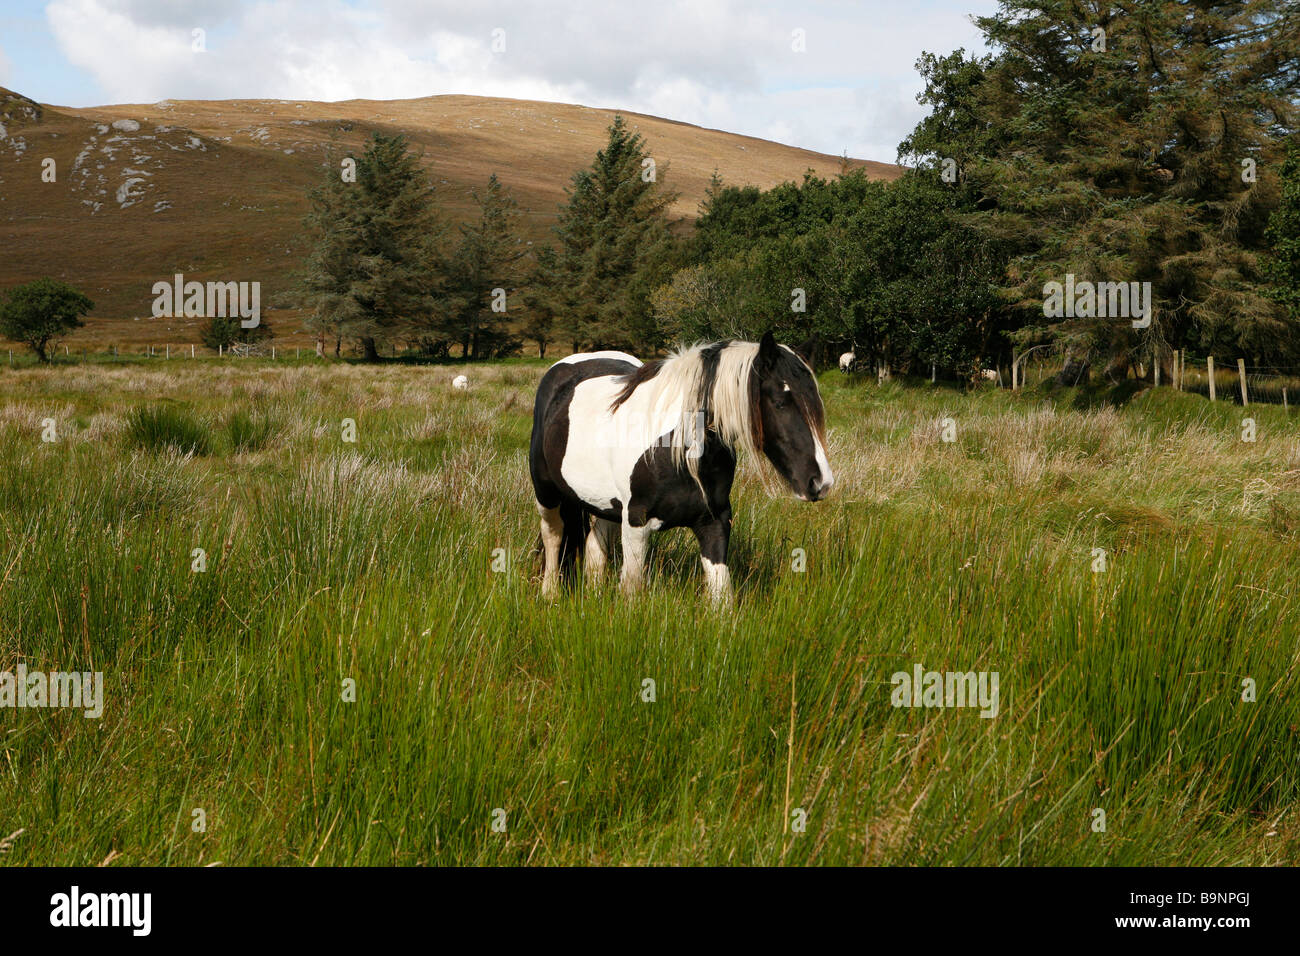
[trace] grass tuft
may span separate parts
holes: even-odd
[[[182,407],[169,405],[151,405],[134,409],[126,415],[126,434],[131,443],[149,452],[160,453],[171,451],[186,455],[205,456],[211,453],[211,432],[191,413]]]
[[[264,413],[251,413],[239,410],[230,414],[226,421],[226,429],[232,450],[237,453],[249,453],[259,451],[266,447],[279,430],[277,423]]]

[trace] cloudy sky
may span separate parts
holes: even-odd
[[[983,50],[969,15],[993,12],[996,0],[825,0],[821,2],[714,0],[164,0],[0,0],[0,84],[45,103],[73,106],[152,102],[162,99],[278,98],[293,99],[405,98],[450,93],[516,97],[632,110],[852,157],[893,161],[897,144],[925,111],[914,101],[920,86],[913,64],[921,51]],[[204,52],[195,52],[195,30],[202,30]],[[796,51],[796,31],[802,31],[804,50]]]

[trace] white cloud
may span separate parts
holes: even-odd
[[[46,14],[60,48],[71,63],[89,71],[114,102],[193,98],[387,99],[458,93],[570,102],[649,113],[830,152],[892,161],[896,145],[924,112],[913,100],[920,83],[912,65],[923,49],[941,52],[974,44],[977,33],[961,13],[966,6],[993,6],[993,0],[919,0],[929,16],[918,15],[915,5],[701,0],[661,0],[655,4],[560,0],[535,5],[516,0],[392,0],[359,5],[337,0],[52,0]],[[191,52],[191,30],[205,29],[207,53]],[[807,53],[791,50],[791,30],[806,31]],[[493,30],[503,30],[504,52],[493,52]]]

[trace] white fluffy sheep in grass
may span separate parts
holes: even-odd
[[[453,388],[459,390],[468,390],[469,384],[467,376],[462,374],[454,377],[452,384]]]
[[[851,371],[856,360],[856,356],[854,352],[850,351],[842,354],[839,359],[839,367],[842,372],[847,373]]]

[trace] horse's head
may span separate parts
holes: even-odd
[[[751,379],[751,396],[756,409],[757,443],[798,499],[810,501],[820,500],[830,491],[834,480],[825,450],[824,411],[816,380],[809,366],[793,351],[776,343],[769,331],[761,340]]]

